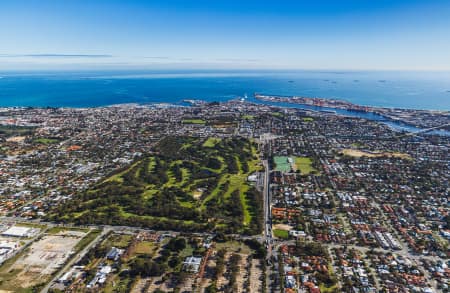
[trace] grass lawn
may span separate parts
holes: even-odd
[[[103,291],[103,292],[107,293],[118,292],[128,292],[129,283],[132,282],[132,279],[128,277],[124,278],[120,278],[118,275],[114,275],[110,280],[109,282],[106,282],[106,285]]]
[[[4,262],[0,267],[0,292],[32,292],[30,288],[24,288],[19,284],[15,281],[16,277],[22,270],[18,269],[11,270],[11,268],[17,260],[28,252],[28,247],[26,249],[17,254],[13,257]]]
[[[213,147],[219,142],[220,142],[221,139],[219,138],[210,137],[203,143],[203,147]]]
[[[181,121],[183,122],[181,123],[186,124],[206,124],[206,121],[201,119],[185,119]]]
[[[272,112],[271,115],[275,117],[283,117],[284,116],[283,113],[279,112]]]
[[[273,232],[274,236],[281,239],[288,239],[289,237],[289,232],[285,230],[278,229],[274,229]]]
[[[26,227],[35,228],[44,229],[48,226],[42,224],[28,223],[16,223],[15,226]]]
[[[370,158],[388,157],[392,157],[410,160],[414,160],[413,159],[409,154],[405,153],[394,152],[384,151],[380,151],[368,152],[360,150],[354,149],[344,149],[340,152],[344,155],[355,157],[359,158],[364,156]]]
[[[53,227],[46,231],[49,234],[57,234],[64,231],[74,231],[85,232],[85,233],[89,232],[89,229],[85,228],[75,228],[57,227]]]
[[[46,144],[46,145],[49,144],[55,144],[59,142],[59,140],[58,139],[44,138],[39,138],[34,140],[35,143]]]
[[[301,174],[309,174],[318,170],[312,167],[312,162],[311,158],[307,157],[295,157],[295,163],[297,170],[300,170]]]
[[[137,254],[145,254],[150,255],[153,253],[154,247],[154,243],[149,241],[144,241],[136,243],[135,252]]]
[[[185,249],[184,248],[181,252],[180,250],[179,257],[181,257],[184,261],[184,258],[188,257],[193,255],[194,249],[192,246],[187,243]]]
[[[95,229],[96,230],[92,230],[78,242],[74,248],[74,250],[78,252],[79,251],[94,240],[101,232],[101,230]]]
[[[220,243],[216,243],[216,247],[215,248],[216,250],[225,249],[226,251],[233,252],[240,252],[245,254],[249,254],[251,253],[251,249],[246,245],[241,242],[235,241],[226,241],[228,242]]]
[[[315,120],[311,117],[304,117],[303,120],[305,122],[311,122]]]
[[[320,292],[325,293],[327,293],[330,292],[328,293],[337,292],[334,290],[338,289],[338,284],[336,284],[331,287],[327,287],[323,284],[319,284]]]
[[[115,181],[121,183],[123,183],[123,180],[122,176],[128,171],[128,169],[121,172],[109,177],[102,182],[108,182]],[[139,162],[140,161],[136,162],[129,167],[129,169],[133,168],[139,164]]]
[[[124,234],[125,235],[119,234],[113,234],[107,241],[111,246],[119,248],[127,248],[130,243],[133,237],[132,235]]]
[[[275,156],[274,159],[276,167],[276,171],[287,172],[288,172],[291,170],[291,166],[289,162],[288,161],[288,157],[284,156]]]

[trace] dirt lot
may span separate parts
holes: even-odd
[[[61,234],[55,235],[49,235],[44,237],[40,240],[32,244],[23,255],[21,255],[8,271],[15,271],[15,278],[6,281],[7,284],[3,283],[1,287],[23,288],[27,288],[46,281],[50,275],[56,271],[67,259],[75,246],[85,233],[81,232],[76,232],[75,236],[72,231],[70,235]]]
[[[24,136],[14,136],[16,137],[11,137],[6,139],[7,142],[13,142],[18,143],[22,142],[27,138]]]
[[[257,259],[253,259],[251,264],[250,279],[250,288],[256,292],[262,292],[262,283],[260,279],[263,273],[260,267],[261,265],[261,261]]]
[[[276,229],[288,231],[292,230],[293,228],[292,226],[285,224],[275,224],[274,226],[273,224],[273,229]]]

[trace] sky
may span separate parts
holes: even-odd
[[[334,70],[338,69],[355,70],[450,70],[450,0],[318,0],[312,1],[292,0],[237,0],[120,0],[0,0],[0,70],[161,69],[253,69]]]

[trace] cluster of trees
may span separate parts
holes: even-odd
[[[154,166],[151,171],[149,167],[151,161],[151,157],[147,158],[140,162],[138,166],[139,170],[137,171],[139,175],[139,179],[145,184],[149,184],[160,185],[167,183],[169,179],[167,174],[168,170],[168,163],[164,160],[158,156],[153,157],[154,162]],[[132,172],[127,172],[130,176],[135,177],[136,173],[135,169],[130,171]]]
[[[184,159],[188,158],[182,156],[186,153],[182,152],[183,146],[193,141],[195,139],[186,137],[181,137],[177,136],[177,137],[170,136],[164,138],[160,141],[156,147],[156,151],[161,155],[164,157],[170,158],[176,160],[180,159]]]
[[[222,164],[220,160],[214,157],[209,157],[208,159],[207,157],[206,167],[213,169],[220,169],[222,165]]]
[[[205,293],[212,293],[217,292],[217,281],[219,277],[225,273],[229,281],[224,290],[226,292],[237,292],[238,290],[236,281],[237,275],[240,271],[239,264],[242,258],[240,254],[233,253],[230,257],[228,261],[228,266],[229,270],[225,272],[226,265],[225,264],[225,258],[226,250],[222,249],[217,252],[216,257],[216,264],[215,271],[213,276],[211,285],[205,289]]]
[[[251,235],[258,234],[263,230],[264,220],[263,215],[264,211],[263,202],[263,197],[261,193],[253,187],[252,187],[246,192],[245,197],[248,202],[247,206],[248,206],[251,217],[251,221],[248,228],[246,232]]]
[[[18,136],[16,135],[25,136],[32,135],[37,127],[20,126],[10,125],[0,125],[0,135],[4,135],[8,137],[11,136]]]
[[[152,260],[147,257],[137,257],[130,262],[130,269],[128,272],[131,277],[141,276],[142,277],[151,277],[160,276],[165,272],[166,268],[163,264],[158,263]]]
[[[331,259],[327,250],[324,246],[319,243],[313,242],[311,242],[297,241],[295,247],[295,254],[301,256],[318,256],[325,257],[329,262]]]
[[[206,207],[205,213],[204,211],[206,217],[211,218],[225,217],[225,209],[221,207],[221,203],[225,202],[225,197],[224,199],[225,194],[228,189],[230,184],[228,180],[219,186],[216,195],[208,200],[205,204],[207,208]]]
[[[217,189],[217,185],[223,175],[222,171],[235,174],[249,171],[247,161],[252,159],[252,143],[244,138],[221,139],[213,148],[203,146],[203,140],[186,137],[167,137],[160,142],[152,155],[138,161],[134,161],[128,168],[123,168],[112,173],[115,177],[98,184],[93,188],[77,195],[67,202],[56,207],[47,215],[47,220],[83,224],[129,225],[162,229],[194,231],[214,230],[216,223],[225,223],[223,232],[234,233],[243,231],[244,209],[239,189],[233,191],[229,197],[224,196],[229,193],[230,182],[226,182]],[[259,233],[262,229],[262,198],[255,189],[250,189],[245,195],[252,218],[246,232],[252,234]],[[202,187],[201,201],[208,197],[205,208],[200,206],[190,193]],[[169,173],[175,182],[169,186]],[[187,170],[188,178],[183,178],[183,170]],[[209,221],[212,217],[218,221]],[[212,197],[210,196],[212,192],[217,193]],[[147,192],[152,188],[152,194]]]
[[[238,273],[239,273],[239,263],[242,259],[241,255],[237,254],[232,254],[229,260],[229,264],[230,272],[229,282],[225,292],[237,292],[238,290],[236,282],[236,278]]]
[[[166,248],[174,252],[178,252],[186,248],[186,241],[185,239],[180,237],[181,238],[173,238],[167,243]]]
[[[242,229],[242,224],[244,220],[244,209],[241,201],[240,194],[240,190],[236,190],[231,193],[231,194],[229,198],[224,207],[225,213],[229,218],[230,219],[230,223],[228,228],[231,229],[231,233],[234,231],[238,231],[241,227]]]
[[[200,212],[196,209],[185,207],[180,204],[180,201],[192,201],[192,197],[191,195],[176,187],[172,187],[168,188],[165,188],[153,196],[146,205],[142,205],[145,207],[144,215],[148,215],[156,217],[164,217],[181,220],[190,220],[199,221],[201,220],[201,216]]]
[[[213,293],[217,292],[217,281],[220,276],[224,273],[225,267],[225,257],[226,251],[223,247],[222,249],[218,250],[216,256],[216,267],[215,267],[211,285],[209,286],[205,289],[205,293]]]
[[[93,259],[100,258],[104,257],[108,251],[108,248],[105,246],[100,245],[96,245],[94,248],[89,250],[83,257],[80,261],[78,261],[77,265],[83,266],[87,265],[92,262]]]
[[[183,174],[182,170],[178,164],[174,164],[170,169],[170,170],[175,178],[175,179],[177,182],[181,182],[183,179]]]
[[[267,254],[267,250],[265,248],[263,244],[254,239],[248,239],[243,242],[248,246],[248,247],[252,249],[253,253],[252,257],[253,256],[256,259],[265,259]]]

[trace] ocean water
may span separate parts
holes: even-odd
[[[341,99],[363,105],[420,109],[450,110],[450,72],[331,72],[309,71],[287,72],[261,72],[239,71],[201,72],[197,71],[185,72],[176,71],[166,72],[124,72],[111,72],[50,72],[44,73],[0,72],[0,106],[81,107],[92,107],[124,103],[180,103],[184,99],[199,99],[209,101],[223,101],[247,95],[251,97],[255,93],[279,95],[292,95]]]

